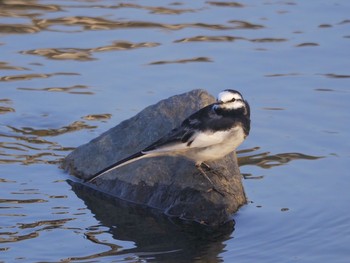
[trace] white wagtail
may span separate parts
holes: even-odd
[[[87,181],[92,182],[99,177],[115,169],[140,159],[158,156],[183,156],[194,161],[196,166],[209,182],[214,186],[211,180],[205,173],[201,167],[203,163],[206,167],[210,167],[203,162],[219,159],[234,151],[244,140],[248,136],[250,129],[250,107],[239,91],[228,89],[219,93],[216,102],[201,109],[193,114],[182,122],[180,126],[172,130],[166,135],[144,149],[109,166],[98,172]]]

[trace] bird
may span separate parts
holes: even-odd
[[[203,166],[208,169],[211,169],[205,162],[216,160],[224,157],[235,150],[246,138],[249,134],[250,130],[250,106],[239,91],[231,89],[226,89],[218,94],[216,102],[202,108],[188,117],[177,127],[173,129],[167,134],[144,149],[114,163],[98,172],[86,181],[91,184],[98,178],[113,170],[141,159],[160,156],[182,156],[193,161],[198,169],[210,183],[214,186],[213,182],[204,171]]]

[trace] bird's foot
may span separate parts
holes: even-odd
[[[228,182],[228,178],[219,171],[218,170],[211,167],[207,164],[207,163],[203,162],[199,165],[205,168],[206,170],[207,171],[212,173],[213,174],[214,174],[219,177],[224,177]]]
[[[212,186],[213,187],[206,192],[209,192],[214,191],[218,193],[223,196],[225,196],[225,195],[222,190],[217,189],[217,188],[213,182],[208,176],[203,169],[202,166],[203,163],[199,165],[196,165],[197,168],[201,173],[207,180]],[[203,165],[208,169],[208,167],[210,172],[211,170],[211,169],[207,164]]]

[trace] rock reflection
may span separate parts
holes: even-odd
[[[240,154],[253,152],[258,151],[259,147],[254,148],[236,152],[239,154],[238,161],[240,166],[249,165],[255,165],[265,169],[274,168],[272,167],[284,165],[294,160],[316,160],[325,157],[321,156],[314,156],[298,153],[293,152],[289,153],[271,154],[270,152],[266,152],[243,156]]]
[[[111,233],[116,242],[108,242],[99,237],[99,236],[107,231],[95,230],[87,230],[85,235],[89,241],[108,247],[106,252],[91,254],[85,256],[70,258],[70,260],[82,260],[98,258],[107,256],[120,255],[130,256],[130,254],[136,255],[141,261],[151,258],[156,261],[174,261],[181,262],[204,258],[211,262],[221,262],[218,256],[223,250],[225,246],[223,242],[229,238],[234,228],[234,222],[232,221],[218,229],[213,229],[197,224],[193,225],[189,223],[173,221],[157,211],[154,211],[113,198],[109,198],[104,195],[82,185],[77,183],[69,182],[77,196],[84,201],[87,206],[104,227],[109,227],[108,233]],[[136,248],[124,249],[119,245],[117,240],[130,241],[135,242]]]

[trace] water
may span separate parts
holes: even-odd
[[[0,229],[0,262],[326,262],[348,262],[350,235],[349,190],[350,184],[348,166],[350,154],[349,126],[350,109],[349,102],[350,70],[349,50],[350,4],[346,1],[250,1],[234,2],[200,1],[193,2],[149,1],[22,1],[0,2],[0,160],[1,164]],[[220,233],[172,222],[154,212],[128,206],[115,200],[109,200],[68,183],[69,176],[58,168],[59,160],[76,147],[88,141],[149,105],[163,98],[201,87],[214,95],[226,88],[235,88],[242,92],[252,107],[252,133],[239,149],[239,159],[249,203],[234,216],[235,226],[227,225]]]

